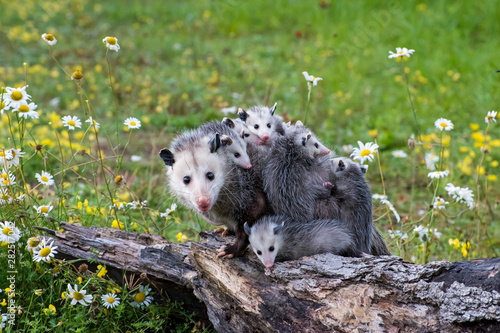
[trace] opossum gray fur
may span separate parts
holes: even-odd
[[[275,261],[294,260],[304,256],[308,256],[316,254],[329,252],[339,255],[360,257],[363,253],[353,250],[352,237],[351,232],[341,223],[335,219],[329,220],[314,220],[307,223],[293,220],[285,216],[276,215],[274,216],[265,216],[254,223],[252,227],[245,223],[245,232],[249,235],[249,239],[252,249],[266,268],[271,268]]]
[[[219,136],[214,136],[212,140],[209,143],[212,152],[218,150],[227,156],[227,158],[240,167],[247,169],[252,167],[247,151],[247,143],[234,131],[227,125],[223,123],[213,121],[203,125],[198,128],[200,132],[208,135],[212,135],[219,132]]]
[[[235,232],[237,240],[233,245],[220,251],[220,255],[229,257],[242,255],[247,247],[248,240],[243,228],[244,222],[247,221],[251,224],[267,212],[265,196],[256,188],[252,173],[248,170],[240,168],[233,163],[224,158],[220,158],[216,153],[211,153],[209,143],[213,138],[198,130],[184,132],[172,142],[170,149],[161,149],[160,156],[167,167],[167,173],[170,190],[184,205],[210,220],[225,224],[229,230]]]
[[[257,144],[270,146],[273,141],[284,134],[283,122],[281,117],[273,114],[275,113],[277,103],[275,103],[273,107],[269,108],[265,106],[255,106],[246,110],[240,109],[237,116],[244,122],[249,131],[258,137]]]
[[[323,184],[329,176],[329,160],[327,155],[331,152],[300,122],[288,129],[286,135],[274,141],[265,164],[265,168],[263,172],[264,188],[271,205],[276,214],[285,215],[297,221],[309,221],[315,219],[315,202],[320,198],[329,198],[330,190],[325,188]],[[249,154],[252,159],[252,154]]]

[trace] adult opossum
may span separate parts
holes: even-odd
[[[359,257],[363,255],[360,251],[356,251],[353,246],[352,235],[350,231],[341,223],[334,219],[314,220],[307,223],[300,221],[296,221],[288,217],[280,215],[273,216],[265,216],[254,223],[252,227],[247,224],[244,225],[245,231],[248,235],[252,249],[266,268],[271,268],[275,261],[294,260],[304,256],[308,256],[316,254],[330,252],[338,255]]]
[[[270,146],[274,140],[285,134],[282,118],[274,114],[277,103],[275,103],[273,107],[269,108],[265,106],[255,106],[246,110],[240,109],[237,116],[244,122],[249,131],[257,136],[256,145],[265,145]]]
[[[237,240],[233,245],[220,250],[219,255],[229,257],[238,256],[243,254],[248,244],[248,239],[243,227],[245,221],[251,224],[267,212],[266,202],[264,194],[257,190],[250,170],[239,168],[229,160],[216,154],[217,150],[211,152],[209,143],[214,138],[198,130],[184,132],[172,142],[170,149],[162,149],[159,154],[167,167],[167,174],[170,190],[184,205],[192,209],[203,217],[217,225],[223,224],[227,226],[228,230],[235,233]]]

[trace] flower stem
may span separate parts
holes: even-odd
[[[312,86],[310,82],[308,82],[308,98],[306,108],[305,114],[304,123],[307,124],[308,115],[310,102],[311,96]]]
[[[405,78],[407,92],[410,103],[414,118],[415,124],[415,129],[417,136],[419,142],[421,142],[421,138],[418,124],[415,107],[414,106],[411,94],[409,87],[409,84],[408,77],[405,70],[404,66],[403,61],[401,61],[402,71]]]

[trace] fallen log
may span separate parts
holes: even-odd
[[[145,273],[151,281],[164,287],[171,298],[180,300],[211,322],[218,332],[350,332],[500,332],[500,258],[455,262],[434,262],[424,265],[415,265],[395,256],[348,258],[327,254],[322,254],[277,264],[270,275],[264,274],[264,267],[250,250],[244,257],[233,259],[216,259],[217,249],[232,240],[212,232],[201,233],[201,242],[171,243],[157,235],[132,233],[110,228],[84,227],[77,224],[61,223],[64,232],[51,232],[60,253],[65,258],[95,259],[111,268],[137,274]]]

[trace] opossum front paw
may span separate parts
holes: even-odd
[[[221,234],[225,232],[226,229],[222,228],[218,228],[213,231],[216,233],[221,233]]]
[[[324,182],[323,184],[323,188],[324,187],[328,189],[331,189],[335,186],[330,182]]]
[[[244,254],[246,247],[240,248],[240,247],[239,243],[236,243],[230,246],[222,246],[218,251],[217,257],[220,258],[220,257],[225,258],[231,258],[238,257]]]

